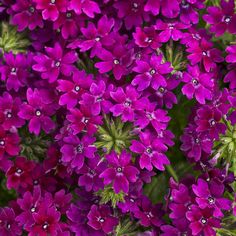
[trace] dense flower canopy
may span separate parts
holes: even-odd
[[[235,181],[236,167],[236,0],[0,0],[0,217],[0,236],[28,235],[33,236],[129,236],[232,236],[236,235],[236,185]]]

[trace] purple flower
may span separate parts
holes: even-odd
[[[161,130],[165,130],[167,127],[169,120],[170,122],[170,117],[167,116],[167,112],[165,110],[161,109],[154,109],[156,108],[156,104],[154,103],[147,103],[147,101],[144,105],[143,110],[138,111],[136,119],[134,123],[142,129],[143,129],[149,125],[150,123],[156,131],[158,134]]]
[[[100,54],[100,50],[102,50],[103,46],[107,46],[112,45],[114,40],[112,38],[109,34],[115,23],[114,19],[108,19],[106,15],[102,17],[98,20],[97,27],[91,22],[89,22],[87,28],[81,28],[81,31],[84,37],[84,39],[83,40],[79,40],[77,44],[79,47],[81,52],[85,52],[86,51],[91,50],[90,57],[93,57]]]
[[[163,56],[161,55],[156,56],[158,55],[153,54],[149,60],[150,61],[136,61],[136,66],[132,69],[140,75],[136,75],[133,80],[132,83],[133,86],[138,86],[137,91],[142,91],[146,89],[150,86],[155,89],[156,89],[160,86],[166,86],[167,84],[166,80],[164,76],[164,75],[168,74],[172,71],[171,64],[168,62],[163,62]]]
[[[9,236],[22,235],[22,231],[20,226],[19,226],[15,220],[15,213],[13,209],[8,207],[3,207],[5,208],[0,208],[0,235],[3,236]]]
[[[91,111],[94,116],[99,115],[101,111],[105,113],[108,113],[112,104],[108,99],[110,98],[109,93],[106,88],[106,86],[105,82],[106,81],[100,80],[96,83],[92,83],[90,87],[90,93],[85,93],[82,95],[82,99],[80,102],[82,105],[91,107]]]
[[[95,67],[98,68],[100,73],[104,73],[108,72],[112,70],[113,73],[116,80],[120,80],[122,77],[128,73],[128,69],[127,68],[131,63],[131,51],[122,45],[115,45],[117,46],[113,48],[112,52],[104,49],[99,52],[97,56],[103,61],[95,63]]]
[[[104,234],[102,230],[95,230],[87,224],[87,208],[85,212],[85,209],[82,207],[74,205],[76,204],[71,204],[70,208],[67,212],[67,216],[70,221],[69,224],[69,228],[73,233],[74,231],[77,235],[88,236],[86,235],[100,236],[104,236]],[[89,200],[91,200],[90,198]]]
[[[168,78],[168,80],[166,80],[167,85],[165,86],[160,86],[156,89],[155,94],[155,99],[160,107],[166,106],[166,108],[171,109],[173,106],[173,104],[177,104],[177,100],[176,95],[171,91],[173,90],[177,87],[180,81],[179,80],[174,78],[175,77],[170,77],[172,78]]]
[[[160,139],[156,138],[156,140],[150,133],[146,132],[147,133],[140,133],[140,141],[132,140],[132,145],[130,146],[130,150],[141,155],[139,162],[141,169],[145,168],[150,171],[152,170],[154,165],[158,170],[164,171],[163,170],[165,169],[164,166],[170,164],[169,160],[163,152],[167,150],[167,146],[163,143],[162,143]]]
[[[8,130],[14,127],[16,127],[18,128],[23,126],[25,122],[17,115],[19,111],[20,107],[22,103],[20,98],[19,97],[13,98],[8,92],[4,92],[2,96],[1,98],[0,96],[0,122],[2,127],[6,130]]]
[[[4,58],[5,64],[1,65],[0,66],[1,80],[5,81],[7,90],[14,90],[17,92],[20,88],[25,86],[27,81],[26,80],[29,76],[28,68],[31,66],[32,62],[32,55],[30,54],[26,55],[19,53],[14,56],[12,52],[10,52],[4,54]]]
[[[183,23],[187,24],[194,23],[192,24],[197,24],[199,20],[199,15],[197,11],[200,9],[202,9],[205,7],[203,3],[205,1],[203,0],[196,1],[188,0],[182,0],[180,6],[180,19]]]
[[[131,154],[127,153],[126,151],[122,151],[121,155],[117,155],[114,151],[110,154],[106,155],[106,159],[108,162],[109,168],[108,168],[99,175],[100,178],[104,178],[104,184],[107,185],[111,183],[113,184],[113,187],[115,191],[115,193],[119,193],[122,190],[126,194],[129,190],[129,182],[133,183],[137,180],[137,176],[139,173],[138,169],[131,164]]]
[[[191,208],[191,210],[186,213],[186,215],[187,219],[191,222],[189,226],[192,231],[192,233],[194,236],[199,234],[202,233],[206,236],[215,236],[216,234],[214,227],[215,228],[219,228],[220,226],[220,221],[212,216],[214,210],[213,208],[209,208],[201,209],[197,206],[196,205],[192,205]]]
[[[77,53],[74,51],[64,52],[63,49],[59,43],[58,42],[56,42],[53,48],[49,47],[45,47],[46,55],[45,54],[41,54],[34,57],[34,61],[35,60],[37,64],[34,64],[33,67],[34,70],[40,72],[41,74],[42,79],[48,79],[50,83],[52,83],[56,81],[60,74],[67,76],[71,75],[71,73],[75,70],[75,66],[72,64],[78,60]]]
[[[114,114],[112,115],[116,117],[122,115],[122,120],[125,121],[133,121],[134,119],[134,114],[135,110],[141,110],[143,106],[143,102],[147,100],[144,98],[140,98],[139,100],[140,94],[138,94],[134,87],[130,86],[127,86],[124,92],[124,89],[120,87],[114,92],[110,92],[110,95],[112,98],[117,104],[116,104],[110,108],[110,111]]]
[[[139,210],[134,213],[134,217],[140,220],[140,224],[146,227],[148,227],[152,225],[158,227],[163,223],[161,217],[163,213],[162,212],[160,205],[158,205],[152,206],[151,201],[145,196],[143,196],[141,202],[140,206],[141,205]]]
[[[195,94],[195,96],[197,101],[201,104],[205,104],[205,100],[211,100],[212,98],[212,90],[214,86],[213,78],[212,80],[213,74],[211,73],[201,73],[199,68],[198,65],[192,66],[194,67],[188,66],[187,72],[184,72],[182,82],[186,83],[182,88],[182,93],[187,96],[188,99],[192,99]]]
[[[179,5],[179,4],[178,0],[164,0],[166,1],[158,0],[148,0],[146,4],[145,5],[144,10],[148,12],[150,11],[152,14],[156,16],[157,15],[160,13],[160,9],[163,15],[168,18],[174,18],[178,15],[180,10]]]
[[[226,130],[226,126],[222,123],[220,122],[222,117],[222,115],[219,111],[207,105],[198,110],[197,113],[197,118],[195,122],[197,125],[198,126],[196,130],[198,132],[203,132],[208,131],[212,139],[213,138],[218,139],[218,137],[220,133],[224,134]]]
[[[23,157],[17,157],[15,160],[14,166],[13,166],[9,169],[8,170],[6,174],[7,178],[7,188],[9,189],[13,188],[16,189],[19,187],[27,188],[29,186],[33,184],[32,177],[32,172],[35,167],[35,163],[32,161],[25,160],[27,159]]]
[[[222,62],[224,59],[225,58],[221,57],[221,51],[215,48],[212,48],[213,45],[212,42],[210,42],[203,38],[200,43],[195,43],[191,45],[189,45],[189,47],[186,51],[190,53],[191,53],[187,58],[189,59],[192,65],[194,65],[200,62],[202,62],[205,69],[208,72],[212,69],[216,68],[216,63]]]
[[[159,38],[160,42],[164,42],[164,43],[170,40],[171,39],[175,41],[176,41],[180,40],[183,36],[183,34],[181,30],[186,29],[190,27],[190,25],[187,25],[177,21],[176,22],[172,21],[168,22],[163,22],[162,20],[158,19],[155,26],[156,29],[162,31],[159,35]]]
[[[18,26],[18,30],[21,31],[22,31],[28,27],[30,30],[34,30],[36,27],[40,27],[42,28],[44,26],[41,14],[37,11],[35,7],[35,3],[33,3],[33,0],[20,0],[15,3],[15,4],[11,6],[11,8],[13,11],[14,12],[11,20],[11,23]]]
[[[87,217],[89,218],[88,225],[89,225],[96,230],[100,230],[101,229],[107,234],[112,232],[114,227],[118,224],[118,219],[114,217],[111,215],[111,211],[109,207],[104,205],[99,206],[93,205],[91,208],[90,212],[89,212]]]
[[[66,0],[33,0],[36,4],[36,9],[41,10],[42,10],[42,15],[44,20],[50,20],[54,21],[58,19],[60,13],[62,12],[66,12],[67,2]]]
[[[16,219],[19,223],[22,226],[27,227],[31,227],[34,223],[35,222],[33,216],[39,209],[40,203],[41,205],[40,199],[41,201],[41,191],[39,187],[35,187],[33,193],[28,192],[30,191],[25,192],[22,198],[18,198],[17,201],[17,203],[23,212],[16,217]]]
[[[76,13],[67,10],[65,13],[61,13],[56,21],[53,22],[53,29],[58,30],[60,31],[63,38],[66,39],[70,38],[74,38],[78,35],[80,27],[83,26],[83,22],[80,16],[76,15]]]
[[[196,132],[197,125],[191,125],[190,123],[189,127],[185,128],[184,133],[180,138],[183,144],[181,146],[181,150],[187,153],[187,156],[190,158],[194,158],[195,161],[199,161],[202,156],[204,152],[208,154],[210,154],[212,149],[213,143],[212,138],[207,135],[207,133],[202,133]]]
[[[228,116],[228,120],[230,120],[231,124],[234,125],[236,124],[236,110],[235,110]],[[230,103],[231,107],[232,107],[236,108],[236,96],[229,96],[228,99]]]
[[[192,231],[188,229],[184,230],[186,229],[180,229],[182,228],[178,226],[180,225],[176,225],[175,227],[170,225],[164,225],[160,227],[162,228],[160,229],[164,232],[163,233],[159,235],[162,236],[181,236],[179,235],[188,236],[192,236],[191,232]]]
[[[236,63],[236,45],[231,45],[233,46],[228,46],[226,49],[226,51],[229,55],[226,56],[226,62],[231,63]]]
[[[136,32],[132,34],[136,44],[140,47],[144,48],[149,47],[154,50],[160,47],[160,44],[158,35],[156,32],[154,27],[153,26],[151,27],[145,27],[142,29],[139,27],[136,28]]]
[[[94,158],[94,153],[96,152],[96,148],[93,144],[95,140],[96,139],[87,135],[86,135],[81,138],[81,141],[77,136],[73,135],[66,137],[63,139],[65,143],[61,148],[62,158],[61,160],[65,163],[70,163],[71,167],[76,169],[78,170],[82,168],[83,167],[85,158]]]
[[[48,99],[44,96],[48,93],[48,91],[44,92],[43,90],[39,91],[37,88],[33,91],[31,88],[27,89],[27,99],[28,103],[22,104],[21,108],[18,114],[19,117],[26,120],[29,120],[29,131],[37,135],[39,135],[41,129],[43,129],[48,134],[51,130],[55,128],[55,124],[50,117],[54,114],[57,107],[54,102],[50,99]]]
[[[225,84],[226,83],[229,82],[230,84],[230,89],[232,89],[236,88],[236,56],[236,46],[234,45],[230,46],[229,45],[226,49],[226,51],[228,54],[226,57],[226,62],[230,63],[234,63],[233,64],[229,64],[228,67],[229,71],[226,75],[224,79]]]
[[[101,11],[98,4],[94,1],[88,0],[71,0],[69,4],[69,5],[68,9],[71,10],[75,11],[75,13],[79,15],[83,13],[82,12],[86,14],[89,18],[93,18],[95,17],[95,13],[101,13]]]
[[[143,19],[148,20],[149,18],[148,14],[145,12],[144,11],[144,7],[145,1],[143,0],[132,0],[130,1],[122,0],[115,3],[114,6],[115,9],[118,10],[118,17],[125,20],[124,21],[124,22],[126,29],[130,30],[133,26],[138,26],[142,25]]]
[[[15,156],[19,154],[20,150],[19,141],[20,143],[20,138],[17,133],[9,131],[4,130],[2,126],[0,126],[0,158],[1,158],[6,154],[10,155],[11,156]]]
[[[197,43],[203,39],[201,38],[205,38],[206,40],[210,40],[211,38],[211,36],[206,33],[208,32],[204,29],[198,29],[195,27],[192,27],[188,28],[188,31],[183,33],[183,37],[182,37],[180,42],[185,45],[189,47],[190,46],[196,43]]]
[[[180,183],[177,187],[171,190],[171,194],[170,198],[171,200],[169,204],[169,209],[170,207],[171,212],[169,216],[172,220],[175,226],[176,225],[177,226],[179,230],[186,231],[187,231],[189,223],[187,219],[186,218],[186,212],[190,209],[194,199],[191,192],[189,191],[188,186],[184,185],[185,184]]]
[[[141,201],[142,183],[141,181],[137,182],[131,185],[130,188],[128,195],[127,194],[124,198],[124,202],[120,202],[119,201],[118,206],[122,211],[122,213],[132,212],[133,213],[139,210],[140,201]]]
[[[97,126],[102,124],[102,117],[100,116],[93,116],[89,107],[85,106],[81,106],[80,109],[71,109],[69,114],[67,116],[68,121],[72,122],[71,123],[70,127],[72,128],[74,136],[75,135],[79,133],[83,130],[83,131],[86,130],[89,135],[94,134],[97,130]]]
[[[106,163],[105,162],[101,162],[101,157],[98,155],[97,155],[92,159],[88,159],[87,164],[83,166],[83,168],[78,172],[81,174],[82,174],[79,178],[78,185],[80,186],[84,186],[87,192],[88,191],[98,191],[98,190],[103,188],[104,186],[102,179],[99,178],[99,175],[104,171],[106,167]]]
[[[207,8],[208,14],[203,15],[203,19],[212,26],[210,26],[210,31],[214,33],[216,37],[218,37],[225,33],[225,31],[227,31],[232,34],[236,34],[236,14],[234,14],[235,3],[234,0],[230,0],[226,1],[225,0],[221,0],[220,3],[220,7],[216,6],[211,6]]]
[[[197,184],[192,186],[193,191],[196,195],[196,201],[201,209],[208,208],[206,207],[212,208],[214,209],[213,214],[213,216],[219,218],[224,216],[224,215],[221,210],[230,210],[231,206],[231,202],[229,199],[223,198],[224,189],[224,185],[220,182],[215,180],[211,180],[210,182],[206,182],[206,181],[200,178],[199,178],[197,182]]]
[[[35,222],[33,226],[31,227],[27,227],[26,230],[30,233],[27,235],[31,236],[38,235],[58,235],[57,233],[61,231],[60,220],[61,215],[59,211],[57,211],[55,207],[49,207],[45,204],[42,204],[39,210],[39,211],[34,214],[34,218]]]
[[[85,71],[74,70],[72,78],[73,79],[69,80],[63,79],[57,80],[58,84],[57,90],[64,93],[60,96],[59,103],[59,105],[66,105],[68,109],[74,108],[77,104],[79,99],[81,99],[82,94],[84,94],[90,87],[92,83],[92,78],[94,77],[90,74],[88,75],[87,76]]]

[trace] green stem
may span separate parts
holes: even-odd
[[[177,175],[175,171],[171,165],[167,165],[166,168],[166,169],[169,173],[174,179],[177,183],[179,180]]]

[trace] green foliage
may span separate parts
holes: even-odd
[[[49,136],[48,136],[43,132],[41,132],[39,136],[34,135],[29,133],[27,128],[23,128],[18,132],[20,132],[21,142],[21,155],[26,157],[31,160],[37,161],[41,161],[45,159],[47,149],[51,141]]]
[[[124,194],[123,192],[119,192],[118,194],[115,193],[112,187],[107,186],[107,187],[104,188],[104,190],[100,190],[95,194],[101,197],[100,204],[105,204],[109,202],[110,202],[113,208],[115,208],[118,202],[124,202]]]
[[[126,123],[122,122],[120,118],[112,119],[110,117],[106,116],[104,118],[104,123],[103,125],[98,127],[97,137],[97,141],[95,143],[96,147],[102,149],[100,148],[105,148],[107,153],[110,153],[111,150],[115,150],[118,154],[120,154],[122,150],[129,147],[130,143],[130,141],[134,138],[134,134],[132,134],[132,124],[127,122]]]
[[[122,222],[120,222],[120,224],[116,227],[115,236],[135,236],[137,235],[137,231],[136,231],[138,228],[137,224],[135,222],[131,222],[129,218],[125,218],[127,219],[122,220]]]
[[[29,39],[28,41],[27,36],[25,33],[21,33],[17,32],[17,28],[12,26],[5,22],[2,22],[0,25],[0,49],[2,52],[2,53],[11,51],[15,54],[21,52],[25,52],[27,48],[30,44]]]

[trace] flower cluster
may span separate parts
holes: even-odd
[[[236,142],[236,4],[233,0],[40,0],[0,0],[0,17],[3,22],[0,29],[0,206],[0,236],[26,235],[33,236],[94,236],[115,235],[208,236],[236,234],[232,226],[235,222],[236,209],[235,204]]]

